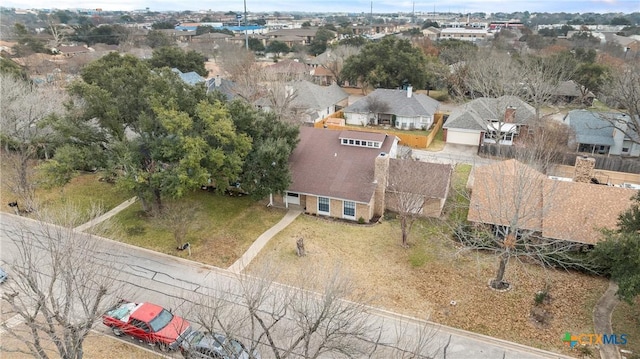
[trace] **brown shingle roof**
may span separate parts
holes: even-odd
[[[544,176],[531,167],[512,159],[494,164],[477,167],[474,174],[474,182],[468,216],[469,221],[514,227],[536,231],[542,231],[542,193]]]
[[[618,215],[631,206],[632,202],[631,197],[638,191],[631,189],[575,182],[566,182],[547,180],[544,187],[556,186],[553,192],[553,204],[549,206],[544,218],[542,235],[545,237],[573,241],[582,243],[593,244],[597,243],[602,237],[599,229],[604,228],[614,229],[617,224]]]
[[[588,183],[568,182],[550,179],[533,169],[515,160],[511,160],[476,168],[468,216],[468,221],[508,226],[540,232],[544,238],[556,239],[589,244],[595,244],[601,239],[600,228],[612,229],[616,226],[618,215],[630,206],[636,190]]]
[[[342,132],[326,129],[319,129],[307,127],[301,127],[299,137],[300,141],[289,160],[292,176],[292,182],[288,191],[349,200],[362,203],[369,203],[373,196],[375,188],[374,179],[374,168],[375,158],[382,152],[389,152],[396,137],[383,135],[385,138],[381,149],[341,145],[339,137]]]
[[[413,193],[423,195],[427,198],[434,198],[441,199],[446,198],[448,191],[452,170],[452,166],[448,164],[431,163],[405,159],[390,159],[389,168],[389,172],[388,189],[399,192]],[[416,185],[410,181],[395,180],[399,178],[404,178],[407,176],[415,177],[421,180],[421,185]]]

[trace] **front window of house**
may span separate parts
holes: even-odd
[[[349,218],[355,218],[355,206],[356,208],[355,202],[349,201],[344,201],[343,204],[343,216]]]
[[[330,204],[329,206],[330,201],[329,198],[323,197],[319,197],[318,200],[318,212],[320,213],[329,214],[330,210]]]

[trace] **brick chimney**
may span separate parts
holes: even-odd
[[[591,183],[591,180],[594,176],[595,158],[584,156],[577,156],[574,169],[574,175],[573,182]]]
[[[389,160],[390,156],[386,152],[382,152],[375,158],[374,177],[374,181],[376,184],[376,188],[374,194],[374,203],[373,212],[374,216],[380,216],[384,215],[385,203],[385,193],[388,179],[389,165]]]
[[[515,121],[515,114],[516,108],[511,106],[508,106],[505,110],[504,122],[507,123],[514,123]]]

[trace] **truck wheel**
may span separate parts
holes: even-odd
[[[112,330],[114,335],[119,337],[123,335],[125,333],[119,328],[114,326],[113,328],[112,326]]]
[[[158,349],[162,352],[167,352],[169,350],[169,346],[165,343],[159,342],[157,343]]]

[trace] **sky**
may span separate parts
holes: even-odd
[[[481,12],[485,13],[527,11],[531,12],[606,13],[623,13],[640,12],[640,0],[540,0],[536,1],[508,0],[450,0],[444,1],[358,0],[246,0],[248,12],[296,11],[303,12],[328,12],[369,13],[373,7],[373,13],[394,13],[401,12],[410,13],[415,8],[415,12],[449,12],[464,13]],[[182,0],[84,0],[80,2],[76,0],[3,0],[0,5],[4,7],[13,7],[22,9],[37,8],[73,9],[77,8],[90,9],[100,8],[104,10],[132,10],[148,8],[152,11],[184,10],[243,11],[243,0],[212,0],[208,1]]]

